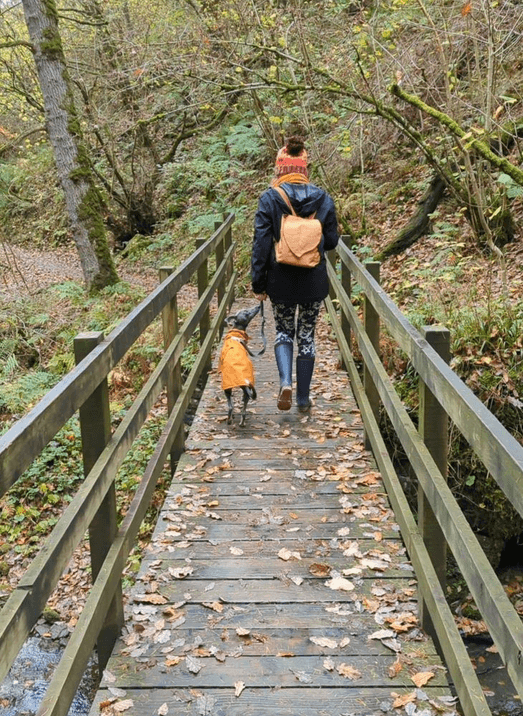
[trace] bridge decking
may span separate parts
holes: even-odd
[[[324,320],[319,327],[317,368],[313,382],[315,405],[310,418],[295,411],[280,414],[276,407],[277,381],[269,319],[267,355],[255,360],[258,401],[249,404],[246,428],[225,424],[226,405],[217,374],[212,375],[199,406],[186,446],[136,583],[128,597],[124,635],[117,644],[90,715],[120,713],[128,715],[179,714],[306,716],[325,714],[332,716],[406,713],[393,707],[411,703],[411,713],[453,712],[445,672],[430,640],[420,632],[416,619],[417,586],[372,456],[363,449],[361,420],[344,371],[339,370],[335,343]],[[257,319],[249,331],[255,336],[260,326]]]

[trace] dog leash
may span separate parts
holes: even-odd
[[[264,304],[263,300],[261,303],[261,307],[260,311],[262,319],[261,324],[261,335],[263,344],[261,349],[257,352],[252,352],[249,347],[245,345],[247,351],[251,357],[256,357],[260,356],[265,352],[266,348],[267,341],[265,333],[265,325]]]

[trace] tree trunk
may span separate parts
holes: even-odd
[[[34,50],[35,62],[44,103],[47,130],[54,154],[57,170],[64,192],[67,209],[86,284],[89,289],[96,290],[116,282],[118,278],[111,255],[102,218],[102,200],[93,180],[85,147],[82,141],[80,125],[75,108],[70,78],[67,69],[58,26],[58,17],[55,0],[22,0],[27,27]]]
[[[425,194],[419,204],[419,208],[416,213],[407,224],[400,232],[397,237],[390,242],[383,248],[381,252],[374,257],[376,261],[382,261],[386,258],[393,255],[397,255],[416,242],[426,232],[430,222],[430,214],[434,212],[444,193],[446,186],[445,182],[439,175],[435,175],[432,180]]]

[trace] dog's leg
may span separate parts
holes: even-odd
[[[233,410],[232,389],[229,388],[224,391],[226,396],[228,407],[228,414],[227,423],[232,424]]]
[[[242,405],[241,416],[239,425],[242,427],[245,425],[246,414],[246,410],[250,397],[250,392],[248,388],[242,386],[243,396],[243,400]]]

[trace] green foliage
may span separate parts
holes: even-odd
[[[19,414],[24,412],[29,408],[35,405],[57,382],[57,377],[48,372],[40,370],[21,375],[10,382],[4,382],[0,392],[0,412],[15,413]]]

